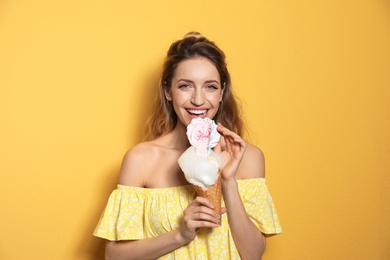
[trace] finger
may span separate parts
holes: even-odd
[[[246,147],[246,143],[240,136],[235,133],[231,131],[228,131],[223,133],[226,135],[224,136],[226,144],[227,149],[229,149],[229,151],[232,147],[233,149],[233,145],[239,145],[239,146],[244,148]]]
[[[228,137],[226,137],[225,140],[226,145],[226,149],[227,151],[231,151],[232,145],[231,139]]]
[[[246,143],[242,138],[238,136],[239,137],[233,138],[234,143],[236,143],[240,146],[244,148],[246,147]]]
[[[223,131],[229,130],[220,123],[218,123],[217,128],[218,131],[221,132],[225,132]]]
[[[207,207],[203,206],[189,206],[184,212],[184,218],[187,222],[192,220],[195,221],[208,221],[214,223],[219,223],[220,221],[220,216],[213,210]]]
[[[205,198],[199,196],[197,197],[196,197],[194,201],[193,201],[195,205],[194,206],[193,212],[198,213],[204,213],[214,217],[218,219],[220,216],[219,214],[214,211],[214,206],[210,201]]]
[[[188,224],[191,224],[190,229],[194,228],[195,232],[197,232],[202,228],[215,228],[219,226],[219,224],[207,221],[192,221]]]
[[[184,227],[190,231],[197,232],[198,232],[200,228],[213,228],[218,227],[218,224],[216,223],[211,222],[202,220],[196,220],[186,219],[188,220],[184,220],[183,223]]]
[[[192,203],[194,203],[196,205],[202,206],[202,205],[212,209],[214,208],[214,206],[210,201],[203,197],[199,196],[197,196]]]
[[[229,137],[233,140],[238,140],[242,139],[239,135],[232,131],[226,129],[223,133],[224,135],[224,137]]]
[[[223,126],[221,123],[218,123],[218,128],[217,128],[220,133],[225,137],[229,136],[233,138],[234,140],[238,139],[236,140],[242,139],[239,135]]]
[[[204,209],[198,212],[194,212],[192,215],[188,216],[191,218],[189,219],[200,221],[206,221],[214,223],[219,223],[220,219],[220,217],[216,212],[212,211],[203,211]]]

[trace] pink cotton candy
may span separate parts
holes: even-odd
[[[217,130],[217,126],[214,121],[208,118],[194,118],[191,122],[187,127],[187,136],[191,145],[198,149],[195,150],[200,154],[205,155],[209,154],[209,150],[217,145],[220,139],[220,135]]]

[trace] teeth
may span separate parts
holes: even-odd
[[[199,114],[204,114],[208,111],[206,110],[187,110],[189,113],[194,114],[201,115]]]

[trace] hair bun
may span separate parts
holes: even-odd
[[[185,38],[194,37],[198,39],[201,38],[205,38],[202,34],[198,32],[192,31],[193,32],[189,32],[186,34],[185,35],[183,38]]]

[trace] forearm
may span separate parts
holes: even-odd
[[[222,181],[223,194],[229,222],[229,225],[232,233],[233,239],[242,259],[261,259],[263,253],[265,248],[265,239],[262,233],[248,217],[243,204],[240,197],[238,189],[238,184],[236,180]]]
[[[180,234],[180,230],[173,230],[157,237],[138,240],[126,241],[114,242],[108,241],[106,247],[106,251],[105,255],[107,260],[119,260],[142,259],[155,259],[160,257],[184,245],[189,242],[184,239]]]

